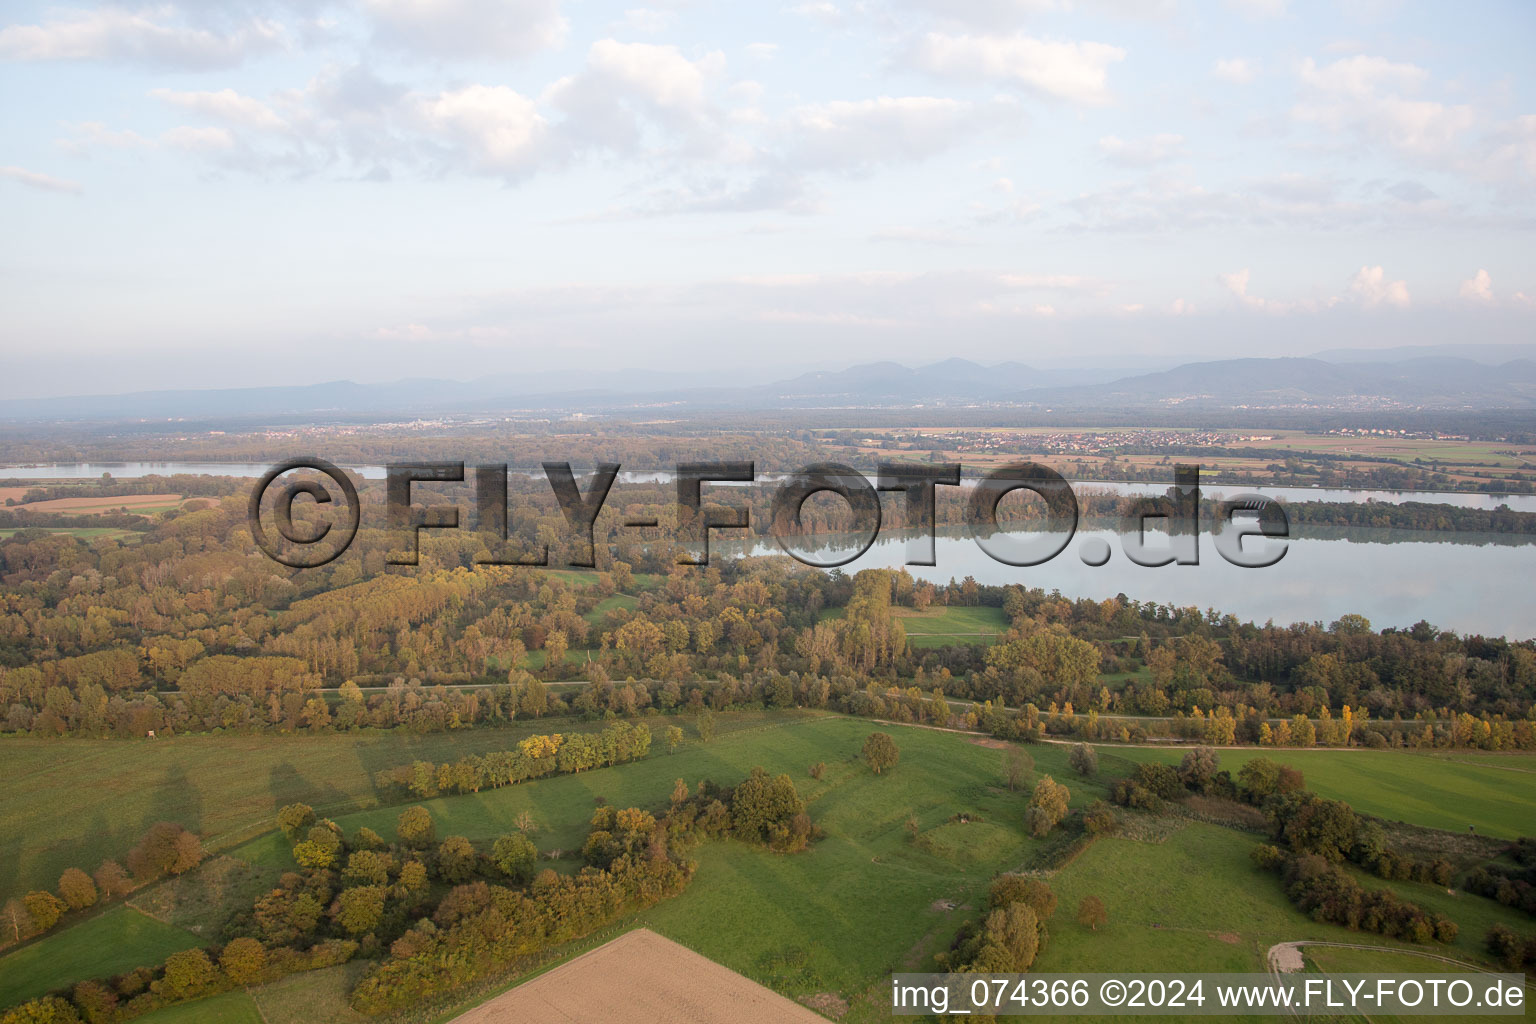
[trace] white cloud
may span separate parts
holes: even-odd
[[[1338,60],[1321,68],[1309,57],[1300,66],[1299,79],[1309,95],[1292,110],[1297,120],[1318,125],[1330,131],[1350,134],[1365,143],[1384,146],[1419,160],[1441,164],[1456,162],[1465,154],[1466,136],[1478,121],[1473,107],[1412,98],[1403,94],[1418,91],[1428,80],[1428,72],[1416,66],[1363,55]]]
[[[1114,135],[1102,137],[1098,142],[1099,150],[1109,162],[1123,166],[1142,167],[1159,163],[1179,155],[1185,141],[1181,134],[1161,133],[1143,139],[1133,140],[1124,140]]]
[[[170,9],[161,8],[137,12],[119,8],[109,7],[90,11],[68,10],[41,24],[13,25],[0,29],[0,58],[29,61],[58,60],[117,60],[196,70],[232,67],[241,63],[248,55],[280,48],[284,42],[281,26],[254,18],[227,33],[169,23]]]
[[[999,110],[948,98],[920,96],[893,97],[885,96],[870,100],[836,101],[799,107],[788,114],[794,139],[790,143],[791,159],[796,165],[822,167],[859,167],[901,160],[921,160],[941,152],[969,136],[999,122]]]
[[[634,43],[626,44],[609,39],[595,42],[588,54],[588,65],[591,71],[660,107],[681,108],[698,108],[703,104],[706,77],[724,68],[724,57],[716,52],[695,63],[683,57],[676,47]]]
[[[1459,292],[1461,298],[1481,302],[1492,302],[1494,298],[1491,277],[1486,269],[1479,269],[1472,278],[1462,282]]]
[[[162,134],[161,141],[165,146],[187,152],[209,154],[228,152],[236,148],[236,140],[229,131],[221,127],[207,127],[177,126]]]
[[[1281,16],[1285,13],[1288,5],[1288,0],[1227,0],[1227,5],[1253,18],[1272,18]]]
[[[519,57],[561,45],[569,27],[561,12],[560,0],[363,0],[363,10],[374,20],[376,38],[404,51],[442,57]]]
[[[844,18],[843,13],[836,5],[825,0],[818,0],[818,2],[807,2],[786,8],[787,12],[807,18],[828,26],[836,26],[842,24]]]
[[[1022,86],[1041,95],[1089,105],[1109,103],[1108,66],[1125,59],[1124,49],[1103,43],[1041,40],[1022,35],[955,35],[928,32],[912,51],[911,62],[927,72],[954,78],[991,80]]]
[[[151,91],[151,95],[174,106],[220,120],[259,129],[275,130],[285,128],[287,124],[270,107],[258,100],[240,94],[229,88],[217,91],[183,92],[160,88]]]
[[[547,126],[545,120],[538,114],[534,101],[505,86],[474,85],[417,101],[418,111],[429,132],[457,143],[464,148],[476,169],[496,174],[521,175],[532,171],[539,157]]]
[[[1366,307],[1389,306],[1404,308],[1410,305],[1410,296],[1405,281],[1387,281],[1382,266],[1363,266],[1350,280],[1349,292],[1359,303]]]
[[[1232,58],[1230,59],[1218,59],[1215,63],[1212,73],[1218,79],[1235,84],[1246,84],[1252,82],[1258,75],[1257,67],[1245,58]]]
[[[0,166],[0,176],[37,189],[69,194],[81,194],[83,190],[82,186],[75,182],[14,166]]]

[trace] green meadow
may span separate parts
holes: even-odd
[[[1459,833],[1474,829],[1481,834],[1504,839],[1536,833],[1536,759],[1514,754],[1447,754],[1351,749],[1336,750],[1279,748],[1271,750],[1244,748],[1218,751],[1222,768],[1235,772],[1249,760],[1260,756],[1301,769],[1308,788],[1325,797],[1344,800],[1359,811],[1383,818]],[[1159,761],[1176,765],[1183,752],[1177,749],[1125,748],[1106,746],[1101,749],[1127,761]]]
[[[0,958],[0,1009],[86,978],[101,977],[156,964],[175,952],[201,945],[206,941],[186,930],[167,924],[120,904],[53,933]]]
[[[1262,970],[1270,944],[1309,938],[1411,949],[1391,940],[1314,922],[1287,903],[1277,877],[1253,867],[1249,854],[1263,837],[1183,817],[1128,815],[1119,833],[1099,839],[1067,859],[1063,833],[1032,840],[1021,827],[1029,786],[1010,792],[1003,780],[1000,744],[980,737],[806,712],[722,714],[720,735],[705,744],[693,732],[675,755],[658,742],[642,762],[473,794],[424,800],[441,836],[464,834],[483,849],[526,814],[534,822],[533,840],[559,870],[572,870],[597,802],[663,810],[676,780],[735,783],[756,765],[792,776],[823,836],[802,853],[786,856],[728,841],[707,842],[696,851],[697,876],[685,892],[574,948],[640,923],[791,997],[833,993],[850,1003],[844,1022],[885,1020],[886,977],[893,971],[927,969],[963,923],[982,913],[988,881],[1000,871],[1046,869],[1060,903],[1037,971],[1154,970]],[[376,768],[419,757],[442,760],[469,750],[503,748],[539,726],[429,737],[369,734],[297,738],[205,737],[154,743],[16,743],[24,770],[48,782],[60,800],[68,777],[83,796],[123,769],[160,782],[158,773],[180,764],[181,805],[135,806],[125,788],[115,815],[108,796],[96,810],[104,820],[156,820],[178,810],[215,829],[216,844],[266,877],[292,864],[287,845],[269,828],[277,805],[309,801],[351,833],[364,825],[390,835],[403,804],[379,806],[369,778]],[[1427,756],[1399,752],[1286,750],[1277,755],[1303,769],[1312,788],[1384,817],[1435,823],[1418,795],[1437,791],[1488,833],[1536,821],[1536,792],[1526,759]],[[59,931],[0,960],[0,1005],[80,979],[114,973],[207,940],[120,906]],[[203,1002],[145,1017],[153,1024],[198,1020],[277,1023],[347,1019],[346,996],[362,962]],[[1391,883],[1404,897],[1450,915],[1463,929],[1454,946],[1430,949],[1482,963],[1481,936],[1497,920],[1528,932],[1528,922],[1490,900],[1412,883]],[[1066,744],[1028,746],[1037,769],[1070,786],[1074,809],[1104,795],[1109,781],[1145,758],[1176,760],[1180,752],[1100,746],[1100,773],[1085,780],[1068,769]],[[167,920],[197,920],[210,898],[193,875],[134,897]],[[874,730],[892,733],[901,752],[897,767],[877,777],[858,756],[864,739]],[[1088,894],[1104,900],[1110,921],[1095,932],[1075,923],[1075,907]],[[26,847],[35,861],[70,846],[59,837],[38,835]],[[1261,752],[1222,751],[1228,769]],[[1478,788],[1497,784],[1503,789],[1479,801]],[[179,913],[179,899],[203,901]]]

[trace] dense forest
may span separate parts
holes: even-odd
[[[981,720],[988,704],[1033,711],[1047,729],[1110,738],[1189,732],[1227,743],[1528,746],[1536,694],[1536,647],[1529,641],[1459,635],[1429,626],[1381,630],[1352,615],[1331,624],[1257,625],[1212,612],[1125,599],[1075,600],[1025,587],[922,583],[904,572],[822,573],[781,557],[715,560],[709,567],[677,566],[668,547],[616,534],[612,547],[598,544],[596,572],[476,565],[495,538],[460,530],[423,534],[419,567],[391,567],[385,557],[399,538],[365,527],[347,556],[319,569],[290,571],[254,550],[238,494],[162,517],[136,541],[24,532],[0,544],[0,729],[36,735],[137,736],[158,732],[379,728],[450,729],[527,714],[635,715],[764,704],[830,706],[875,717],[932,714],[932,695]],[[903,614],[938,607],[998,608],[1005,627],[995,643],[908,644]],[[549,541],[556,565],[568,530],[550,501],[514,507],[520,532]]]

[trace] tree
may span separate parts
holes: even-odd
[[[566,632],[559,630],[553,630],[546,636],[544,647],[546,654],[545,670],[547,675],[557,678],[563,670],[565,657],[570,644]]]
[[[669,753],[675,753],[684,740],[684,732],[682,728],[678,726],[673,725],[666,728],[666,741]]]
[[[714,716],[709,709],[705,708],[700,710],[696,718],[696,728],[701,741],[707,744],[714,738],[716,725]]]
[[[258,979],[266,966],[266,951],[260,942],[253,938],[242,936],[231,940],[222,950],[219,961],[220,966],[233,983],[242,987],[248,986]]]
[[[1003,764],[1003,774],[1010,791],[1015,791],[1027,781],[1034,768],[1032,757],[1018,745],[1010,745],[1004,753]]]
[[[1087,832],[1091,835],[1095,835],[1109,831],[1115,827],[1115,819],[1113,811],[1107,803],[1101,799],[1094,801],[1084,813],[1084,825]]]
[[[132,880],[127,871],[117,861],[109,860],[101,864],[93,876],[99,892],[104,897],[123,896],[132,889]]]
[[[56,924],[67,908],[65,903],[51,893],[44,891],[31,891],[22,899],[36,932],[45,932]]]
[[[192,949],[173,953],[167,958],[162,979],[156,983],[157,989],[174,1000],[186,999],[203,993],[216,979],[216,971],[206,952],[201,949]]]
[[[362,935],[374,930],[383,918],[386,892],[384,886],[359,886],[343,890],[332,910],[332,916],[341,927],[352,935]]]
[[[277,823],[291,844],[297,841],[297,837],[315,823],[316,817],[313,808],[304,803],[294,803],[282,807],[277,814]]]
[[[1098,759],[1095,749],[1085,743],[1078,743],[1072,747],[1069,756],[1069,766],[1084,777],[1096,774],[1098,767]]]
[[[99,897],[96,885],[89,875],[78,868],[73,867],[64,871],[60,878],[58,888],[59,894],[71,910],[79,910],[94,905]]]
[[[11,942],[18,942],[33,932],[33,926],[31,916],[24,902],[19,899],[13,898],[6,902],[0,912],[0,925]]]
[[[521,703],[523,712],[539,719],[548,709],[548,691],[545,684],[529,676],[523,690]]]
[[[896,766],[899,758],[899,750],[894,740],[889,734],[878,732],[869,735],[862,749],[862,755],[869,767],[878,775]]]
[[[422,848],[430,845],[435,840],[435,825],[429,812],[424,807],[417,805],[403,809],[397,820],[396,833],[402,843],[413,848]]]
[[[1108,918],[1105,906],[1100,898],[1092,894],[1083,898],[1078,907],[1077,916],[1077,922],[1095,931],[1099,925],[1107,923]]]
[[[80,1024],[81,1019],[74,1007],[68,1002],[56,996],[50,996],[29,1001],[13,1008],[0,1017],[0,1024]]]
[[[1241,795],[1249,802],[1257,804],[1277,792],[1279,780],[1279,766],[1267,758],[1259,757],[1249,761],[1239,768],[1237,775]]]
[[[474,875],[476,854],[468,839],[462,836],[448,836],[439,847],[437,863],[438,873],[443,879],[452,883],[463,883]]]
[[[1178,769],[1179,779],[1186,788],[1202,793],[1206,792],[1219,767],[1219,760],[1215,751],[1208,747],[1198,747],[1185,753]]]
[[[183,854],[177,839],[186,831],[181,825],[169,822],[158,822],[150,827],[138,844],[132,848],[126,858],[129,871],[140,881],[148,882],[173,872],[182,860]]]
[[[1035,786],[1026,814],[1026,825],[1031,835],[1037,838],[1044,836],[1067,815],[1070,796],[1068,788],[1058,783],[1049,775],[1043,775]]]
[[[523,833],[514,833],[497,838],[492,848],[492,860],[503,874],[520,883],[525,883],[532,878],[538,855],[538,851],[534,843]]]
[[[677,806],[687,801],[689,794],[689,789],[684,779],[678,778],[675,782],[670,801],[673,806]]]
[[[373,850],[364,849],[351,852],[342,876],[344,882],[349,885],[385,885],[388,881],[388,863],[385,857]]]
[[[1057,905],[1057,898],[1045,881],[1007,872],[996,877],[989,889],[989,906],[993,908],[1004,907],[1012,903],[1024,903],[1034,911],[1038,919],[1043,922],[1053,916]]]

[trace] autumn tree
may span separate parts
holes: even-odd
[[[102,862],[92,877],[100,894],[104,897],[109,897],[125,895],[133,888],[133,882],[127,871],[117,861],[110,860]]]
[[[666,729],[665,737],[669,753],[675,753],[684,740],[684,732],[681,727],[673,725],[669,725]]]
[[[520,883],[525,883],[532,878],[538,855],[538,851],[534,843],[522,832],[500,836],[494,843],[491,856],[492,860],[503,874]]]
[[[1098,767],[1098,757],[1094,748],[1085,743],[1079,743],[1073,746],[1069,754],[1069,766],[1079,774],[1086,777],[1096,774]]]
[[[1034,768],[1033,758],[1019,746],[1010,744],[1004,752],[1003,759],[1003,776],[1010,790],[1015,791],[1027,781]]]
[[[259,978],[266,966],[266,950],[258,940],[242,935],[229,941],[220,953],[219,964],[226,975],[238,986],[248,986]]]
[[[389,874],[388,859],[375,850],[363,849],[352,852],[349,856],[342,877],[344,883],[351,886],[364,885],[384,885],[388,882]]]
[[[173,1000],[187,999],[203,993],[212,985],[216,978],[216,969],[205,951],[201,949],[192,949],[173,953],[166,960],[162,978],[153,984],[158,991]]]
[[[294,803],[282,807],[277,813],[277,824],[291,844],[296,842],[299,835],[315,823],[316,817],[312,807],[302,803]]]
[[[452,883],[463,883],[474,875],[476,856],[475,851],[467,838],[462,836],[449,836],[443,841],[438,850],[437,863],[438,873],[443,879]]]
[[[52,928],[67,909],[67,904],[51,893],[44,891],[31,891],[22,899],[36,932],[43,932]]]
[[[1068,788],[1058,783],[1049,775],[1043,775],[1036,784],[1026,813],[1026,826],[1031,835],[1037,838],[1044,836],[1067,815],[1070,796]]]
[[[416,805],[404,809],[397,818],[396,835],[404,845],[414,848],[422,848],[430,845],[435,840],[435,825],[429,812],[423,806]]]
[[[1095,931],[1099,925],[1107,923],[1107,911],[1104,904],[1100,898],[1090,894],[1082,899],[1077,910],[1077,919],[1078,923]]]
[[[99,897],[96,885],[89,875],[78,868],[72,867],[64,871],[59,880],[58,889],[59,894],[71,910],[80,910],[94,905]]]
[[[383,886],[356,886],[342,891],[332,909],[332,917],[344,930],[353,935],[362,935],[374,930],[383,918],[386,890]]]
[[[871,769],[878,775],[896,766],[899,758],[899,750],[894,740],[889,734],[877,732],[870,734],[863,745],[862,756]]]
[[[708,743],[714,738],[716,727],[714,715],[709,709],[705,708],[699,711],[695,722],[697,731],[701,742]]]

